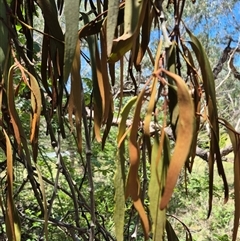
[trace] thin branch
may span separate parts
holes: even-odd
[[[89,184],[90,200],[91,212],[90,210],[91,216],[90,232],[89,241],[93,241],[95,236],[95,226],[96,220],[95,211],[95,207],[94,188],[92,170],[91,155],[92,157],[91,145],[90,136],[88,127],[87,122],[87,117],[85,109],[85,103],[86,102],[82,101],[82,116],[85,133],[86,149],[86,161],[88,176]],[[84,95],[83,88],[81,88],[82,92],[82,97],[84,100]],[[90,112],[91,114],[93,113],[91,112]]]
[[[240,38],[239,39],[238,43],[236,47],[232,52],[229,58],[228,63],[228,70],[229,70],[227,75],[226,76],[219,84],[216,88],[216,91],[220,86],[221,88],[221,86],[229,77],[234,67],[234,69],[236,68],[232,65],[234,64],[232,63],[234,55],[239,46]],[[234,71],[235,74],[237,71]]]

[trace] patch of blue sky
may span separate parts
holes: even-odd
[[[201,35],[203,32],[203,30],[208,32],[206,33],[211,40],[217,40],[216,43],[220,48],[224,49],[230,36],[234,40],[235,44],[239,37],[239,31],[235,31],[237,26],[240,30],[240,25],[238,21],[240,17],[240,1],[237,1],[234,3],[232,8],[228,7],[225,12],[218,11],[216,8],[218,8],[221,1],[217,1],[213,2],[211,1],[207,1],[208,6],[207,7],[209,12],[204,16],[198,16],[200,20],[197,24],[194,24],[194,28],[191,28],[193,22],[194,14],[198,14],[198,12],[194,13],[190,16],[186,17],[184,20],[186,24],[191,30],[196,35]],[[158,27],[154,27],[151,32],[149,47],[152,52],[154,58],[154,53],[156,53],[158,43],[161,35],[161,31]],[[81,59],[81,75],[87,78],[91,79],[92,74],[91,69],[91,65],[88,64],[82,56]],[[152,70],[147,63],[146,56],[143,60],[144,70],[144,76],[150,76]],[[90,58],[89,52],[87,47],[83,47],[82,50],[87,57]],[[118,77],[119,75],[119,63],[116,63],[116,71]],[[235,58],[235,63],[240,66],[240,58]],[[219,13],[217,14],[211,14],[211,11]],[[199,2],[197,7],[201,7],[201,3]]]

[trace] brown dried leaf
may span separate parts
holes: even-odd
[[[171,160],[167,175],[166,183],[163,195],[161,201],[160,205],[160,209],[163,210],[167,205],[171,197],[178,178],[180,172],[182,168],[188,157],[191,146],[192,139],[193,135],[194,121],[194,109],[191,96],[190,96],[188,88],[184,81],[181,77],[166,70],[162,69],[163,72],[165,73],[175,81],[177,88],[178,101],[179,111],[178,130],[175,148]]]

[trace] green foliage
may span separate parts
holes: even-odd
[[[234,91],[221,91],[223,86],[231,87],[227,81],[231,71],[235,79],[240,79],[234,59],[240,46],[231,47],[235,34],[231,38],[220,57],[216,53],[221,49],[220,40],[213,43],[211,35],[217,35],[211,27],[223,14],[224,7],[229,8],[238,6],[234,1],[211,3],[216,9],[208,6],[209,2],[201,3],[201,12],[196,1],[149,1],[130,0],[120,1],[48,1],[0,1],[0,110],[0,147],[2,151],[1,170],[0,226],[4,233],[1,240],[138,240],[231,240],[236,241],[240,217],[239,192],[240,185],[239,120],[233,120],[237,115],[239,84],[234,84]],[[224,164],[222,160],[228,150],[232,151],[233,163]],[[202,168],[196,169],[200,161],[194,159],[197,155],[209,163]],[[220,117],[226,117],[232,120],[236,128],[227,121]],[[206,26],[207,36],[200,28]],[[226,206],[221,207],[222,195]],[[213,60],[217,63],[215,67],[210,66]],[[214,21],[214,13],[219,14]],[[228,171],[232,164],[234,170]]]

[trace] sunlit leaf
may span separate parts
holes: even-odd
[[[175,81],[177,88],[178,105],[179,111],[179,116],[177,130],[177,137],[175,146],[173,154],[171,160],[167,175],[166,183],[164,191],[160,205],[160,210],[164,209],[167,205],[171,197],[178,178],[180,172],[182,168],[188,157],[191,146],[192,139],[193,135],[194,121],[194,109],[191,97],[189,93],[188,88],[183,79],[177,75],[163,69],[162,71],[165,73]]]
[[[31,128],[31,133],[30,140],[32,144],[33,155],[33,159],[35,163],[37,161],[38,149],[38,138],[40,121],[40,117],[41,113],[42,105],[41,93],[39,85],[37,81],[33,75],[25,69],[23,70],[28,74],[30,81],[30,85],[26,82],[28,86],[31,91],[31,101],[32,109]]]
[[[140,27],[142,24],[144,17],[147,4],[148,1],[136,0],[127,0],[125,1],[124,22],[124,34],[119,37],[113,41],[112,52],[109,57],[109,62],[115,62],[119,60],[125,53],[131,49],[135,41],[136,35],[139,31]]]
[[[117,25],[117,21],[119,8],[119,0],[110,0],[112,1],[108,1],[108,5],[107,22],[107,32],[106,30],[107,38],[107,55],[110,55],[112,48],[112,43],[114,38],[115,30]]]
[[[186,61],[187,62],[188,74],[192,81],[193,87],[194,88],[192,91],[194,94],[193,101],[194,99],[195,114],[196,112],[195,116],[195,127],[192,144],[191,153],[191,160],[188,166],[189,173],[190,171],[191,173],[196,153],[196,147],[198,139],[198,135],[200,127],[200,119],[201,103],[202,91],[200,85],[200,78],[197,70],[194,63],[191,51],[187,48],[187,46],[182,44],[183,46],[184,52],[184,56],[182,53],[182,55]]]
[[[83,152],[82,151],[82,102],[83,100],[81,83],[80,68],[80,41],[78,41],[76,46],[75,53],[72,65],[71,74],[71,89],[69,105],[69,118],[73,113],[73,108],[75,111],[75,121],[77,137],[77,144],[79,153]]]
[[[65,25],[66,29],[64,43],[65,41],[64,50],[64,82],[66,82],[70,73],[73,60],[75,52],[78,36],[78,30],[79,10],[79,0],[70,0],[65,5],[64,9],[65,21]]]
[[[153,236],[153,240],[163,240],[164,230],[165,230],[166,216],[166,210],[160,210],[159,205],[161,198],[162,193],[165,183],[166,173],[168,165],[167,166],[163,158],[169,158],[169,152],[164,148],[163,152],[163,146],[167,141],[165,134],[166,133],[162,133],[160,143],[159,142],[159,137],[157,133],[155,133],[154,143],[152,148],[151,167],[151,176],[149,184],[149,189],[148,193],[150,202],[150,206],[149,207],[152,220],[153,224],[152,228]]]

